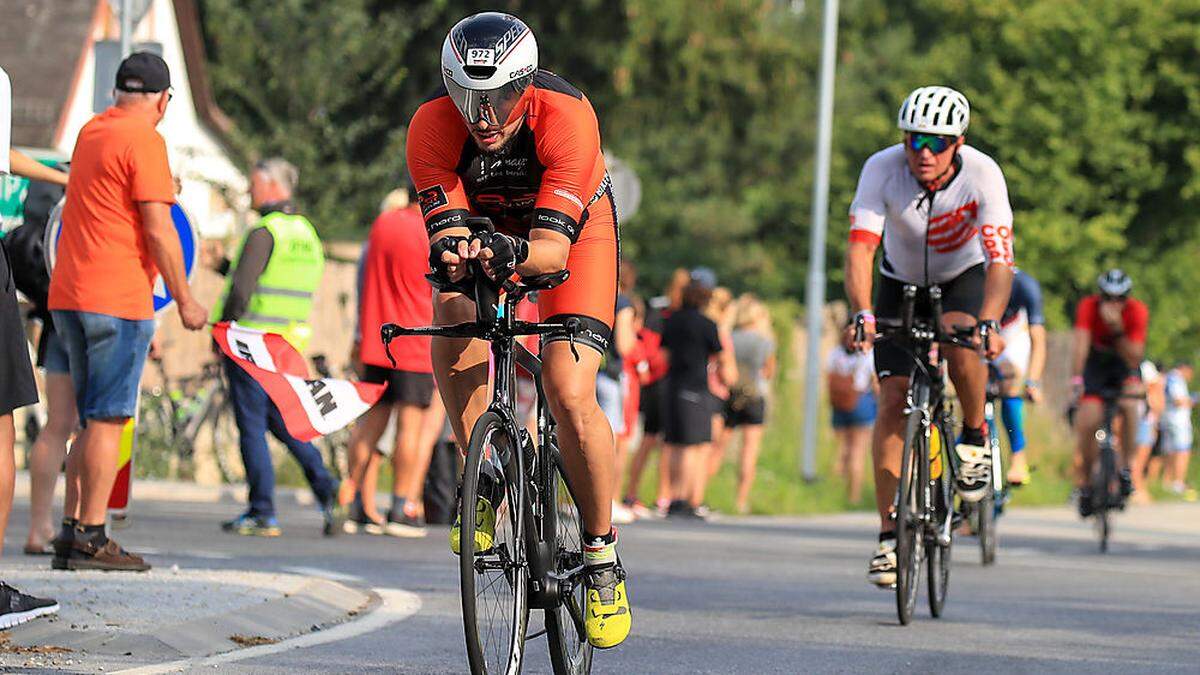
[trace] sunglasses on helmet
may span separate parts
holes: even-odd
[[[927,147],[933,154],[940,154],[945,151],[955,143],[958,137],[949,135],[943,135],[914,132],[910,132],[907,137],[906,141],[909,148],[916,153]]]

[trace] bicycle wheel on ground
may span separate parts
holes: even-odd
[[[515,468],[515,449],[519,447],[499,415],[489,411],[480,417],[471,434],[461,492],[460,585],[466,644],[471,673],[518,673],[521,668],[528,615],[528,568],[525,558],[521,501],[524,497],[522,484]],[[493,533],[489,541],[486,533],[489,528]]]
[[[1092,488],[1092,496],[1100,553],[1107,553],[1111,531],[1111,502],[1110,493],[1116,480],[1115,454],[1110,441],[1106,439],[1100,443],[1099,461]]]
[[[582,575],[583,560],[583,523],[558,449],[551,446],[545,456],[552,459],[551,470],[546,472],[548,485],[543,488],[544,536],[555,541],[555,574],[559,576],[559,606],[545,610],[545,619],[552,666],[556,675],[584,675],[590,672],[593,649],[586,637],[584,612],[586,598]]]
[[[928,445],[921,411],[913,411],[908,418],[898,491],[896,518],[896,531],[897,541],[896,552],[897,566],[896,591],[898,616],[901,624],[906,626],[911,620],[916,602],[924,540],[922,521],[924,492],[921,488],[924,462],[927,461]]]
[[[990,565],[995,562],[996,550],[995,519],[995,499],[994,492],[989,491],[986,497],[976,505],[977,517],[977,530],[981,551],[982,565]]]
[[[933,478],[931,492],[933,500],[930,509],[934,516],[933,531],[928,533],[926,549],[927,557],[928,596],[931,615],[935,618],[941,617],[944,607],[949,583],[954,498],[951,466],[946,447],[946,440],[939,442],[940,466],[945,467],[937,478]],[[951,439],[947,426],[943,421],[937,428],[941,439]],[[991,506],[981,504],[979,511],[981,519],[987,517],[990,523]],[[941,538],[946,533],[950,534],[951,539],[945,541]],[[982,540],[983,531],[979,533]]]

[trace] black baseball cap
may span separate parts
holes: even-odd
[[[155,93],[166,90],[171,87],[169,69],[165,61],[157,55],[150,52],[138,52],[130,55],[121,62],[116,75],[116,88],[121,91],[132,92]]]

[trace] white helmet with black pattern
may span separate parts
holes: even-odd
[[[901,106],[898,115],[898,128],[904,131],[953,136],[962,136],[969,126],[970,112],[967,100],[963,94],[951,88],[942,86],[927,86],[916,89],[910,93]]]
[[[517,17],[499,12],[484,12],[463,18],[450,30],[443,44],[441,59],[443,79],[449,95],[468,124],[477,124],[481,119],[492,125],[504,125],[523,113],[522,99],[538,68],[538,46],[531,29]]]

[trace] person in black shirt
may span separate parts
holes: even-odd
[[[682,307],[665,321],[662,344],[669,364],[664,401],[665,441],[671,454],[672,500],[667,515],[695,517],[708,447],[712,439],[711,409],[708,382],[708,365],[710,357],[720,352],[721,347],[716,324],[700,312],[710,299],[713,285],[707,279],[694,277],[684,291]]]

